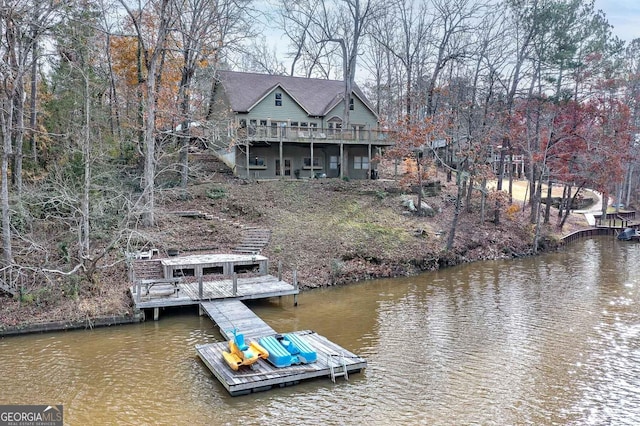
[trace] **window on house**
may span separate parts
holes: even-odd
[[[354,169],[358,169],[362,170],[364,169],[368,170],[369,168],[369,158],[364,156],[354,156]]]
[[[329,122],[328,124],[328,128],[329,134],[333,134],[337,132],[340,132],[341,128],[341,123],[339,122]]]
[[[349,103],[349,110],[354,110],[354,98],[350,98]]]
[[[303,159],[304,168],[308,168],[307,169],[311,168],[311,158],[309,157],[307,157]],[[315,157],[313,159],[313,168],[320,168],[320,163],[319,158]]]
[[[266,164],[264,157],[256,156],[249,159],[249,165],[252,166],[265,166]]]
[[[282,93],[275,93],[275,106],[282,106]]]
[[[338,156],[330,156],[330,158],[329,165],[330,169],[337,170],[339,162],[338,161]]]
[[[308,122],[301,122],[300,125],[300,127],[305,128],[307,128],[309,126]]]
[[[291,176],[291,168],[292,170],[291,163],[291,159],[286,159],[285,157],[283,164],[283,168],[284,176]],[[279,159],[275,159],[275,164],[276,176],[280,176],[280,164],[281,164]]]

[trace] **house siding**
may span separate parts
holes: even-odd
[[[247,119],[265,119],[269,118],[275,121],[286,121],[290,120],[297,121],[308,121],[307,113],[283,90],[277,87],[266,96],[246,114]],[[275,106],[275,92],[282,93],[282,106]]]
[[[374,129],[378,127],[377,118],[359,98],[354,96],[354,110],[349,111],[349,120],[351,124],[363,125],[368,129]],[[326,114],[325,119],[327,121],[333,117],[343,118],[344,106],[342,102],[340,102]],[[322,127],[326,127],[326,123],[325,125]]]

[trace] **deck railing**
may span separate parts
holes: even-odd
[[[360,128],[356,128],[349,130],[330,128],[273,126],[251,126],[237,130],[237,136],[244,137],[251,141],[286,142],[299,142],[303,143],[316,142],[338,142],[338,141],[359,143],[368,142],[378,144],[391,144],[391,132],[382,130],[375,130]]]

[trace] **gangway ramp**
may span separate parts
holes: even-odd
[[[247,340],[251,339],[256,340],[261,337],[276,334],[276,331],[267,324],[241,301],[236,299],[224,299],[200,303],[202,309],[212,320],[219,327],[221,335],[226,339],[231,339],[234,329],[243,334]]]

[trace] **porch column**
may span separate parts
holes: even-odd
[[[368,174],[370,180],[372,176],[372,174],[371,176],[372,170],[372,146],[369,142],[368,147],[368,160],[369,158],[368,165]]]
[[[310,162],[311,160],[310,167],[311,165],[310,174],[310,178],[313,179],[314,177],[314,166],[313,168],[314,160],[314,152],[313,137],[313,133],[314,132],[310,131],[310,135],[311,139],[310,144]]]
[[[284,171],[283,152],[283,137],[281,133],[280,137],[279,150],[279,161],[280,175],[280,179],[284,179]]]
[[[340,168],[339,166],[340,171],[339,176],[341,180],[344,176],[344,166],[345,168],[344,161],[344,143],[342,142],[340,142]]]
[[[250,173],[250,152],[249,143],[247,140],[246,147],[246,165],[247,179],[251,180]]]

